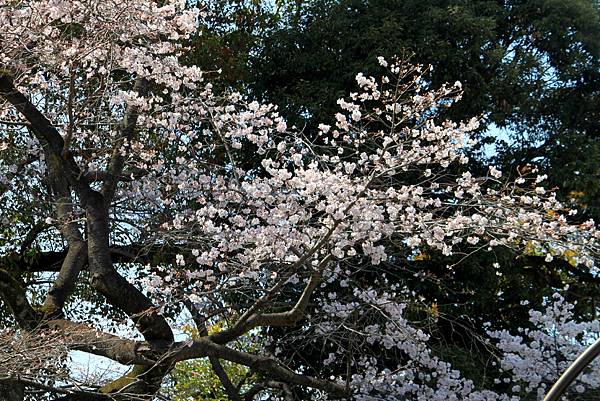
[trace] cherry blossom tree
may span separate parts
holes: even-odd
[[[470,132],[477,127],[477,119],[462,123],[436,120],[437,111],[460,99],[460,82],[432,90],[421,80],[422,68],[380,58],[383,77],[356,76],[358,91],[341,100],[336,126],[321,125],[315,137],[285,123],[274,106],[260,104],[236,92],[216,93],[199,68],[181,63],[203,12],[180,1],[154,1],[5,0],[0,8],[0,213],[0,295],[10,313],[0,338],[0,355],[7,355],[0,371],[0,385],[12,389],[5,399],[22,399],[26,391],[66,400],[160,398],[161,384],[177,362],[205,357],[232,400],[255,399],[266,391],[274,397],[292,397],[297,387],[314,399],[353,398],[367,400],[415,399],[520,400],[519,389],[480,389],[430,350],[426,332],[411,323],[405,312],[416,299],[409,289],[390,279],[390,267],[415,260],[428,251],[438,251],[448,256],[502,248],[535,250],[547,260],[560,259],[594,272],[599,235],[593,222],[569,225],[568,215],[575,213],[559,203],[533,170],[511,182],[492,166],[486,176],[477,177],[464,169]],[[132,368],[125,376],[101,386],[74,378],[68,370],[68,353],[74,350],[100,355]],[[319,361],[290,361],[282,346],[327,342]],[[173,331],[183,310],[194,320],[198,335],[188,341],[175,341]],[[254,383],[233,383],[221,361],[244,366],[255,376]],[[500,358],[502,371],[536,390],[540,383]],[[98,294],[110,314],[99,320],[83,301]],[[490,337],[499,340],[499,350],[513,353],[517,338],[498,334],[490,328]],[[131,326],[114,330],[105,321],[125,316]],[[599,379],[586,379],[583,385],[596,386]]]
[[[496,381],[503,381],[512,385],[512,390],[519,393],[529,394],[531,399],[542,398],[559,376],[582,352],[582,343],[591,344],[600,331],[599,321],[578,322],[574,319],[573,312],[574,305],[568,302],[559,294],[555,293],[552,298],[545,300],[545,311],[530,311],[530,318],[533,328],[519,329],[517,333],[510,333],[506,330],[488,332],[490,336],[498,340],[498,346],[503,353],[500,363],[502,370],[509,375],[501,379],[496,377]],[[596,360],[592,362],[590,373],[582,374],[574,385],[570,399],[590,399],[583,394],[587,391],[600,388],[597,372],[600,366],[600,361]]]

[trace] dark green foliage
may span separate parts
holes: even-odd
[[[359,71],[375,73],[376,56],[411,56],[413,62],[433,65],[432,87],[459,80],[465,85],[464,101],[452,109],[450,116],[457,120],[482,114],[499,126],[528,127],[535,130],[539,125],[559,121],[563,128],[584,129],[595,127],[592,116],[597,110],[599,38],[600,34],[597,5],[589,0],[567,1],[541,0],[537,1],[445,0],[344,0],[340,1],[316,0],[302,8],[302,17],[267,34],[256,55],[252,57],[252,90],[283,108],[289,118],[311,124],[330,120],[336,110],[335,101],[354,89],[354,75]],[[577,103],[588,99],[585,105]]]

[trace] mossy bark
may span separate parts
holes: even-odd
[[[131,370],[121,377],[103,386],[100,390],[101,393],[107,394],[120,392],[126,394],[148,394],[148,395],[156,393],[159,389],[165,374],[168,373],[168,369],[164,367],[151,367],[140,365],[134,365]]]

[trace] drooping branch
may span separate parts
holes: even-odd
[[[190,344],[184,343],[176,345],[170,353],[172,355],[169,359],[175,361],[190,359],[205,356],[212,356],[246,366],[253,370],[261,373],[275,380],[285,382],[290,384],[304,386],[322,390],[335,397],[348,396],[346,386],[340,384],[296,373],[285,367],[273,358],[265,356],[260,356],[240,351],[212,342],[206,338],[202,338]]]
[[[291,384],[309,387],[325,391],[335,396],[342,396],[347,395],[347,390],[344,385],[296,373],[285,367],[272,357],[255,355],[233,349],[223,345],[217,344],[205,338],[190,342],[176,342],[169,346],[163,343],[149,342],[137,342],[129,340],[118,340],[120,341],[129,342],[127,357],[148,366],[156,364],[167,364],[192,359],[207,357],[212,357],[229,361],[246,366],[253,370],[261,373],[276,380]],[[164,354],[158,355],[155,363],[142,355],[157,351],[164,350]],[[90,352],[95,353],[94,348]]]

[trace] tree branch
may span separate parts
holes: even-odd
[[[91,189],[85,180],[82,180],[81,173],[79,167],[71,155],[63,154],[65,142],[60,134],[47,118],[38,110],[28,98],[15,88],[14,84],[11,77],[5,73],[0,72],[0,95],[16,108],[25,118],[29,122],[31,130],[40,141],[48,146],[47,151],[55,155],[54,161],[58,163],[62,172],[84,201],[89,197]]]
[[[231,328],[212,334],[209,338],[216,343],[220,344],[224,344],[242,335],[255,327],[264,326],[294,326],[298,321],[302,319],[311,296],[320,281],[323,272],[332,256],[328,255],[318,265],[311,275],[301,295],[295,305],[289,311],[277,313],[266,313],[268,314],[254,313],[245,319],[243,315]]]
[[[66,240],[69,247],[60,269],[59,274],[47,295],[43,307],[44,313],[48,316],[56,314],[62,316],[62,309],[67,298],[74,289],[80,272],[87,261],[86,245],[77,223],[73,221],[73,204],[69,182],[61,172],[61,161],[57,155],[47,151],[48,176],[52,193],[56,199],[57,209],[56,213],[58,218],[60,232]]]
[[[256,395],[265,390],[271,388],[280,390],[285,391],[283,383],[275,381],[267,381],[262,383],[258,383],[252,386],[244,395],[244,401],[252,401]]]
[[[155,365],[160,356],[167,352],[172,343],[163,341],[143,342],[126,339],[107,333],[95,330],[84,324],[77,323],[60,319],[48,321],[47,325],[50,329],[57,330],[64,335],[66,344],[69,348],[105,357],[111,359],[124,365],[130,365],[134,364],[139,365],[151,366]]]
[[[176,362],[197,358],[210,357],[226,360],[249,367],[253,370],[264,374],[278,381],[319,389],[327,392],[335,396],[342,396],[347,395],[347,388],[343,385],[296,373],[283,366],[272,357],[260,356],[240,351],[215,343],[204,337],[194,341],[178,342],[154,341],[137,341],[126,339],[110,334],[96,331],[84,325],[64,320],[56,320],[48,323],[49,328],[59,329],[65,332],[66,346],[75,349],[110,358],[123,364],[135,364],[148,367],[171,366]]]
[[[125,160],[122,154],[124,141],[130,143],[134,135],[139,115],[139,111],[138,107],[128,105],[121,126],[121,136],[115,143],[107,171],[107,175],[104,181],[101,192],[107,205],[111,202],[114,196],[119,180],[124,168]],[[135,81],[133,91],[139,96],[143,97],[148,93],[149,83],[145,78],[138,77]]]
[[[346,386],[332,382],[296,373],[283,366],[273,358],[264,356],[255,355],[236,350],[213,342],[206,338],[202,338],[190,344],[177,344],[170,353],[169,360],[176,361],[190,359],[205,356],[212,356],[247,366],[253,370],[262,373],[275,380],[297,385],[314,388],[325,391],[333,396],[339,397],[348,396]]]
[[[145,246],[137,244],[129,244],[131,245],[115,246],[109,248],[111,259],[114,263],[139,263],[155,265],[169,263],[173,261],[177,252],[175,248],[167,247],[162,245],[154,246]],[[32,256],[25,257],[23,254],[13,253],[0,257],[0,264],[11,270],[26,272],[58,272],[62,264],[68,253],[69,247],[61,251],[42,251],[38,252]]]
[[[61,311],[68,297],[74,289],[79,274],[87,262],[87,244],[82,241],[77,241],[72,243],[69,247],[60,269],[58,277],[54,281],[53,285],[48,292],[42,308],[46,316],[51,316],[55,314],[62,315]]]
[[[16,279],[4,269],[0,268],[0,294],[10,309],[20,327],[28,329],[34,329],[38,324],[38,315],[31,306],[27,298],[26,292],[17,279]]]
[[[226,393],[231,400],[236,401],[243,401],[236,387],[231,381],[225,370],[217,357],[210,356],[209,359],[213,370],[219,379]],[[205,336],[209,335],[206,326],[206,321],[205,317],[201,316],[197,308],[189,301],[184,301],[185,305],[191,314],[200,335]]]

